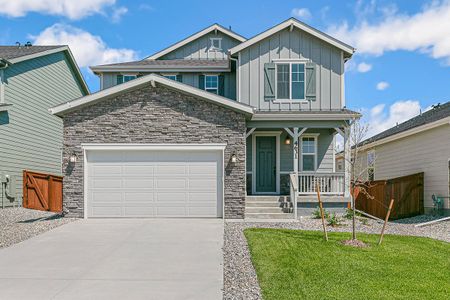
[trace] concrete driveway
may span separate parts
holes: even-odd
[[[0,299],[222,299],[223,277],[223,221],[216,219],[98,219],[76,221],[0,251]]]

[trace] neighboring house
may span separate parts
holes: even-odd
[[[303,207],[316,207],[315,183],[319,182],[325,201],[344,206],[348,201],[348,178],[346,172],[336,172],[334,162],[335,134],[347,135],[349,123],[360,115],[345,108],[344,87],[344,64],[353,54],[353,48],[295,19],[291,18],[247,40],[241,36],[217,24],[211,26],[141,61],[92,67],[93,71],[100,76],[102,91],[53,108],[52,113],[64,119],[64,204],[72,216],[97,217],[218,217],[232,218],[255,217],[293,217],[292,213],[282,207],[291,203],[281,203],[286,196]],[[290,191],[291,181],[298,187],[298,194]]]
[[[63,134],[63,121],[49,112],[50,107],[90,94],[88,88],[68,47],[64,46],[33,46],[29,44],[24,46],[0,46],[0,180],[1,184],[0,195],[1,205],[7,206],[18,205],[22,202],[22,170],[28,170],[61,175],[61,166]]]
[[[361,163],[360,169],[365,170],[365,179],[384,180],[424,172],[424,203],[426,211],[433,208],[432,195],[445,197],[444,208],[449,210],[450,182],[450,102],[434,106],[433,108],[409,120],[397,125],[362,142],[360,155]],[[341,153],[337,157],[336,166],[344,160]]]

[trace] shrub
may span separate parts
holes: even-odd
[[[353,216],[353,210],[351,208],[347,208],[346,211],[345,215],[344,213],[344,218],[351,220]],[[359,217],[363,216],[359,213],[357,212],[356,211],[355,216]]]
[[[318,206],[313,212],[312,214],[314,219],[321,219],[321,216],[320,209]],[[330,213],[325,209],[323,209],[324,218],[327,219],[330,217]]]
[[[336,227],[342,225],[341,219],[335,214],[337,213],[333,213],[332,215],[327,218],[328,224],[329,226]]]

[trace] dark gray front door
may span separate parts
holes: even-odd
[[[256,139],[256,192],[261,193],[272,193],[276,192],[276,136],[257,136]]]

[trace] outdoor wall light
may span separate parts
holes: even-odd
[[[291,144],[291,140],[289,136],[287,136],[284,142],[285,142],[286,145],[290,145]]]
[[[69,157],[69,162],[73,164],[74,163],[77,161],[77,155],[74,153],[72,153]]]
[[[237,161],[236,153],[235,155],[234,152],[231,156],[231,161],[232,163],[236,163]]]

